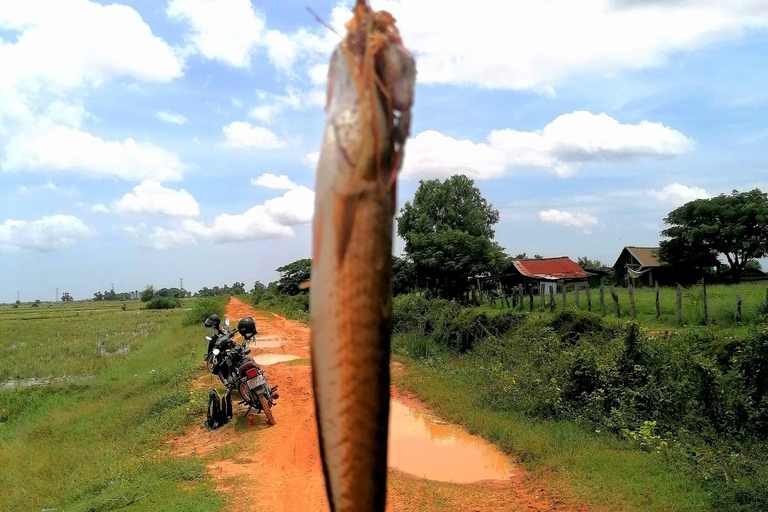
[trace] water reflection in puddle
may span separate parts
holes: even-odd
[[[274,348],[279,347],[286,343],[286,340],[282,339],[278,337],[270,336],[266,336],[262,337],[256,336],[252,345],[256,348]]]
[[[262,354],[254,355],[253,358],[258,364],[262,366],[266,366],[282,362],[294,360],[299,358],[299,356],[282,354],[269,354]]]
[[[470,483],[486,480],[503,480],[513,476],[511,460],[490,443],[478,437],[473,436],[456,426],[447,424],[435,417],[419,409],[410,407],[396,400],[392,400],[390,408],[389,439],[389,466],[412,475],[432,480],[459,483]]]

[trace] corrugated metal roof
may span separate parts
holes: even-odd
[[[666,266],[666,263],[659,260],[657,256],[659,247],[648,247],[628,246],[624,248],[639,262],[642,267],[657,267]]]
[[[582,269],[579,265],[567,257],[550,258],[523,260],[517,260],[513,263],[520,273],[528,277],[543,279],[572,279],[587,278],[590,274]]]

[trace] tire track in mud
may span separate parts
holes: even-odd
[[[309,360],[309,327],[301,322],[288,320],[273,313],[257,311],[233,297],[227,307],[227,315],[234,324],[243,316],[251,316],[256,320],[260,338],[269,340],[272,346],[275,340],[285,340],[281,346],[267,348],[251,347],[253,357],[263,353],[293,355],[302,358],[288,363],[278,363],[264,367],[267,379],[273,385],[278,385],[279,403],[273,410],[277,424],[269,427],[263,415],[254,415],[254,425],[249,425],[243,415],[246,407],[234,405],[235,419],[215,432],[193,426],[182,436],[169,441],[171,451],[178,456],[195,456],[208,458],[207,469],[219,492],[227,498],[227,510],[248,511],[296,512],[328,511],[328,505],[317,437]],[[474,484],[456,484],[426,480],[390,469],[388,477],[388,512],[413,511],[433,512],[462,511],[504,512],[513,511],[542,511],[589,512],[586,508],[548,490],[544,484],[534,480],[523,468],[515,467],[515,477],[507,481],[482,482]],[[215,388],[222,393],[223,385],[203,373],[192,385],[193,389]],[[393,390],[393,394],[410,405],[423,408],[416,398],[403,390]]]

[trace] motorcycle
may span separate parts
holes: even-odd
[[[205,357],[206,365],[209,371],[218,377],[227,388],[226,399],[236,390],[243,400],[237,403],[249,406],[244,417],[253,409],[260,413],[264,413],[270,426],[276,423],[271,409],[276,405],[275,400],[279,398],[277,391],[278,386],[271,387],[266,378],[263,369],[249,356],[250,350],[248,346],[257,333],[255,321],[250,316],[240,320],[236,329],[229,331],[230,319],[225,320],[225,328],[221,328],[219,315],[213,315],[204,321],[206,326],[214,329],[214,335],[205,337],[208,341],[208,352]],[[234,336],[239,333],[244,338],[240,345],[234,341]]]

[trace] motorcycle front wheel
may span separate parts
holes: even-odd
[[[267,419],[268,425],[275,425],[276,423],[270,407],[268,401],[264,395],[259,395],[259,400],[263,411]]]

